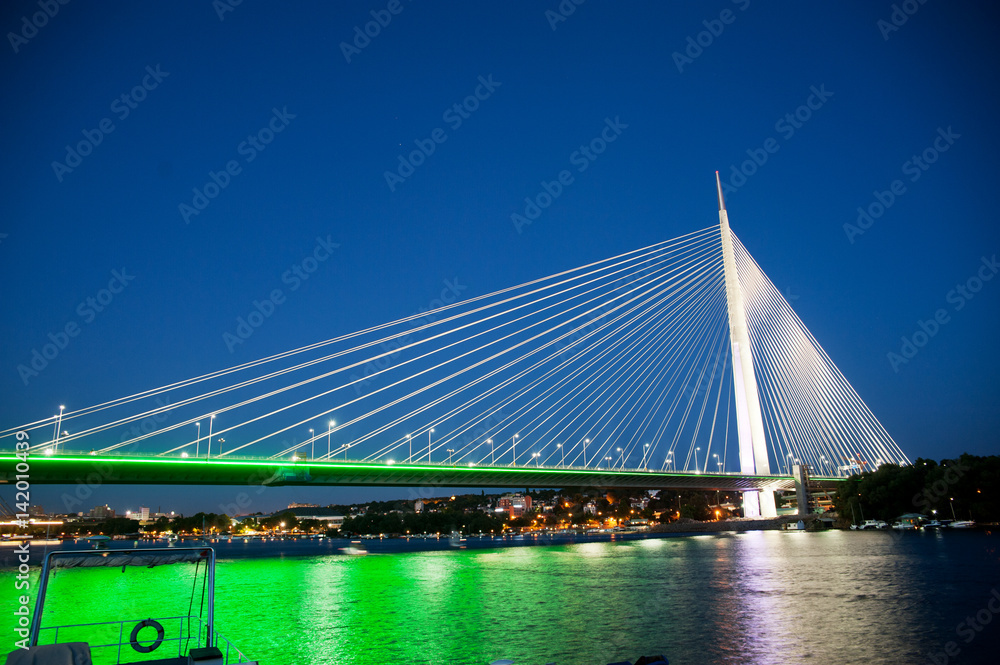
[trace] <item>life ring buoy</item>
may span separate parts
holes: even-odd
[[[142,621],[135,626],[131,632],[130,639],[130,644],[133,649],[140,653],[149,653],[155,650],[162,644],[165,634],[163,626],[155,620],[151,619],[147,619]],[[148,646],[141,645],[138,640],[138,634],[144,627],[151,627],[155,628],[157,635],[153,643]]]

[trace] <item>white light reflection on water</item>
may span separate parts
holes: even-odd
[[[1000,581],[997,539],[991,532],[893,535],[877,532],[755,533],[490,550],[461,550],[358,556],[317,556],[219,561],[217,592],[218,627],[250,655],[265,663],[485,663],[507,657],[519,664],[598,665],[662,653],[675,665],[820,662],[840,665],[926,663],[949,641],[959,641],[961,656],[950,663],[994,662],[1000,618],[984,628],[970,645],[958,640],[955,625],[981,610]],[[103,602],[109,588],[91,583],[92,573],[77,577],[62,573],[55,591],[83,621]],[[150,594],[131,596],[156,604],[178,594],[166,585]],[[0,588],[13,589],[11,573],[0,576]],[[189,583],[180,598],[186,602],[192,593]]]

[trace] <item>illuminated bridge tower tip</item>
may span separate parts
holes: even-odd
[[[716,177],[727,305],[732,353],[734,383],[739,445],[740,472],[749,475],[768,475],[770,471],[763,422],[752,353],[747,326],[743,298],[735,262],[733,244],[720,178],[717,170]],[[744,515],[748,517],[775,517],[777,513],[773,491],[744,492]]]

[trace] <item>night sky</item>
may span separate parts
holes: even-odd
[[[4,283],[0,355],[0,430],[112,399],[406,316],[431,304],[449,284],[461,284],[464,297],[481,295],[717,224],[714,171],[723,176],[732,228],[909,458],[998,453],[1000,362],[993,337],[1000,323],[1000,233],[994,220],[998,144],[996,7],[986,2],[767,3],[557,2],[432,3],[407,1],[274,4],[225,0],[162,4],[51,2],[49,18],[39,2],[10,1],[1,9],[4,149],[0,165],[0,263]],[[87,503],[184,511],[217,510],[233,489],[101,487]],[[343,489],[268,489],[254,507],[267,512],[291,501],[349,502],[407,494],[407,490]],[[511,219],[565,168],[575,180],[529,225]],[[276,287],[286,298],[251,336],[234,344],[237,320]],[[616,139],[592,159],[577,152],[612,125]],[[37,486],[32,500],[55,511],[64,488]],[[428,154],[413,168],[399,163],[422,145]],[[62,346],[51,360],[33,359],[48,343]],[[301,271],[305,257],[321,255],[312,273]]]

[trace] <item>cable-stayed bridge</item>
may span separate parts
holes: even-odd
[[[94,474],[103,483],[424,485],[488,487],[561,486],[712,488],[743,491],[745,515],[775,515],[773,489],[791,488],[794,467],[808,467],[815,478],[837,479],[887,463],[905,464],[909,461],[733,233],[718,180],[719,224],[644,248],[502,290],[258,360],[50,417],[0,432],[1,446],[30,454],[31,482],[74,483]],[[0,478],[16,481],[18,458],[9,452],[0,459]]]

